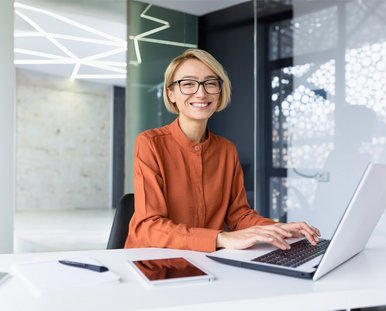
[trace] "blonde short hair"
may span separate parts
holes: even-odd
[[[228,76],[222,65],[215,59],[212,55],[205,51],[200,49],[189,49],[184,51],[181,55],[173,59],[166,69],[164,76],[163,96],[164,100],[164,104],[168,111],[175,114],[179,114],[176,104],[170,101],[167,91],[169,87],[174,81],[174,75],[177,70],[186,60],[193,59],[199,60],[211,69],[222,81],[222,89],[220,94],[220,98],[219,105],[216,111],[220,111],[226,108],[230,100],[231,94],[231,84]]]

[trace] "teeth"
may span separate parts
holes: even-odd
[[[192,106],[202,108],[200,107],[205,107],[209,105],[208,103],[192,103]]]

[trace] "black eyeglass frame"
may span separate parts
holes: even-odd
[[[222,91],[223,80],[220,78],[210,78],[210,79],[199,81],[192,79],[183,79],[177,80],[171,83],[168,87],[170,87],[174,85],[174,84],[178,84],[179,88],[181,93],[185,95],[193,95],[199,91],[200,85],[202,85],[206,93],[209,94],[215,95],[216,94],[220,94]],[[181,90],[181,86],[180,83],[184,81],[189,81],[196,82],[198,85],[197,89],[195,92],[186,94]],[[205,83],[209,81],[214,81],[214,80],[219,82],[219,92],[214,93],[212,92],[208,92],[205,86]]]

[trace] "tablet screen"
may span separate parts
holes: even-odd
[[[203,278],[208,280],[213,279],[211,275],[204,271],[196,265],[192,263],[186,259],[181,257],[175,258],[154,259],[146,260],[137,260],[132,262],[137,269],[145,276],[148,281],[158,283],[162,281],[184,279],[201,279]]]

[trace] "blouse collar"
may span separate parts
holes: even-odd
[[[177,118],[169,125],[169,129],[172,135],[179,145],[185,149],[185,150],[190,151],[196,153],[205,150],[208,146],[210,142],[211,138],[212,135],[210,131],[206,128],[207,137],[204,142],[200,143],[196,143],[196,142],[190,140],[183,132],[180,127],[178,118]]]

